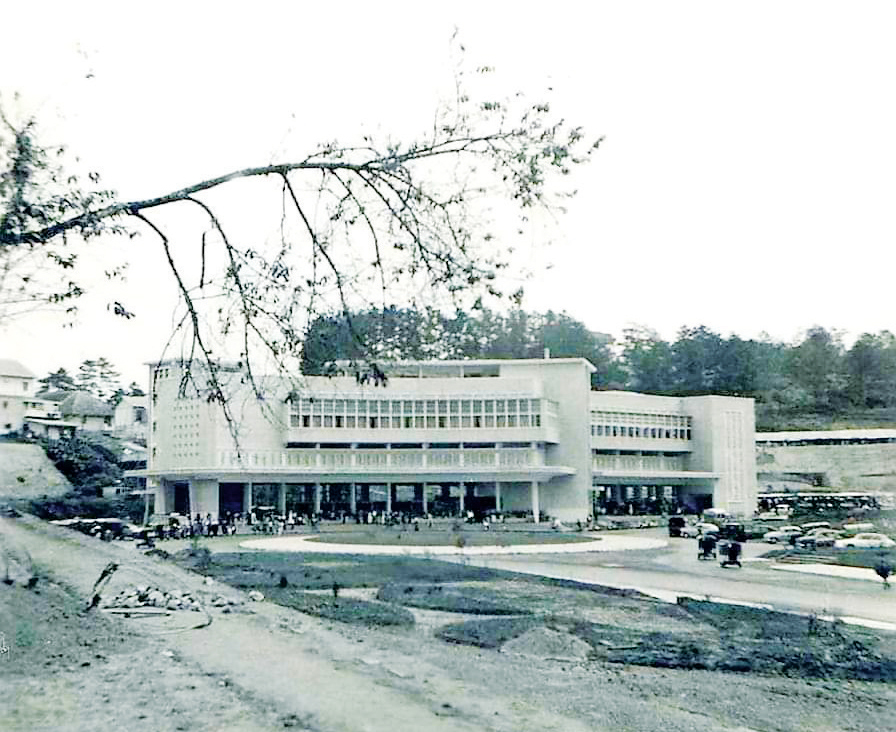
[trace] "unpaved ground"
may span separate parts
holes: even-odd
[[[71,485],[47,457],[42,447],[37,444],[16,443],[0,440],[0,497],[11,498],[35,498],[42,495],[60,495],[71,489]]]
[[[892,685],[864,682],[832,682],[693,671],[640,668],[571,660],[561,661],[446,644],[431,637],[432,625],[426,622],[413,631],[367,629],[324,622],[266,602],[245,605],[251,612],[224,613],[213,608],[211,626],[191,631],[201,614],[180,612],[162,620],[108,618],[94,612],[79,614],[97,577],[110,560],[120,564],[104,593],[111,594],[140,583],[182,590],[207,598],[220,592],[237,599],[241,593],[211,584],[169,563],[138,555],[130,544],[106,544],[54,527],[0,518],[0,539],[20,555],[27,549],[37,565],[53,573],[59,587],[39,580],[36,591],[0,583],[0,620],[9,652],[0,656],[0,730],[71,730],[142,729],[251,730],[291,728],[317,730],[615,730],[705,730],[892,730],[896,692]],[[67,596],[63,582],[80,596],[74,600]],[[30,643],[20,645],[20,632],[30,633]]]

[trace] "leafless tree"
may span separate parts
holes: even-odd
[[[99,175],[88,174],[88,186],[61,166],[64,150],[40,147],[34,122],[17,125],[4,116],[0,136],[0,302],[9,314],[40,301],[74,308],[85,287],[73,275],[80,245],[101,237],[152,234],[161,247],[183,302],[177,334],[181,358],[186,365],[202,364],[202,380],[191,367],[181,389],[195,389],[227,408],[219,367],[225,352],[235,355],[244,377],[260,395],[258,361],[273,359],[278,372],[296,372],[306,323],[322,311],[348,314],[361,303],[389,304],[390,298],[410,303],[423,293],[470,303],[484,296],[508,295],[499,275],[515,252],[513,238],[526,232],[536,210],[562,210],[570,170],[587,160],[600,141],[588,141],[581,129],[555,117],[547,103],[528,103],[523,96],[476,102],[466,92],[461,71],[453,101],[437,110],[430,129],[414,140],[401,142],[364,137],[354,146],[329,141],[302,159],[240,169],[145,200],[125,201],[99,186]],[[247,241],[228,230],[216,192],[248,180],[269,191],[275,181],[281,215],[276,241]],[[178,206],[192,208],[204,221],[205,232],[193,242],[166,228],[158,211]],[[115,301],[109,307],[123,317],[132,317],[132,303]]]

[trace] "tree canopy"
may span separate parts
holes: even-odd
[[[598,369],[592,377],[592,385],[596,388],[621,385],[625,377],[621,365],[616,363],[611,349],[612,337],[592,332],[581,322],[564,313],[530,313],[518,308],[504,314],[484,309],[471,314],[460,310],[449,316],[433,309],[421,311],[405,308],[389,308],[351,313],[349,317],[338,314],[317,317],[309,328],[303,351],[303,372],[307,374],[327,374],[335,360],[355,361],[367,357],[382,360],[408,359],[527,358],[542,357],[547,350],[554,357],[585,357]]]

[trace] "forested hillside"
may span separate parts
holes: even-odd
[[[366,353],[378,359],[540,358],[547,348],[553,358],[583,356],[597,367],[591,383],[594,389],[628,389],[667,395],[721,394],[752,397],[757,400],[757,426],[760,430],[832,428],[854,426],[896,426],[896,336],[887,331],[876,334],[864,333],[847,349],[840,333],[815,325],[788,343],[765,338],[745,340],[734,334],[724,336],[703,326],[681,327],[674,341],[666,341],[646,326],[627,329],[620,338],[589,330],[584,324],[564,313],[533,313],[517,310],[501,315],[484,309],[473,314],[458,312],[450,317],[438,312],[394,308],[319,318],[311,325],[304,344],[304,373],[324,374],[335,359],[356,360]]]

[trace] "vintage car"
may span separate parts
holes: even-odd
[[[762,538],[764,542],[773,543],[789,543],[792,538],[800,536],[804,533],[802,528],[798,526],[784,526],[782,527],[765,533]]]
[[[883,534],[877,533],[859,533],[852,537],[836,540],[833,545],[835,549],[854,548],[891,548],[896,547],[896,541]]]

